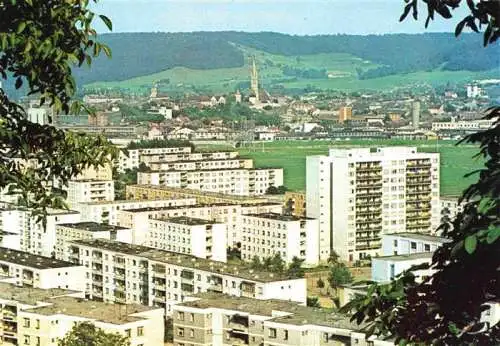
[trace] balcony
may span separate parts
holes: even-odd
[[[181,283],[181,291],[187,293],[194,293],[194,285],[185,283]]]
[[[181,273],[181,281],[187,281],[189,282],[194,280],[194,272],[186,270],[182,270]]]

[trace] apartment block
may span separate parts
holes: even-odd
[[[219,193],[172,187],[156,185],[126,185],[126,198],[132,200],[140,200],[175,199],[195,198],[197,203],[204,204],[220,203],[245,204],[255,204],[265,202],[268,200],[264,197],[239,196]]]
[[[227,242],[227,228],[226,224],[213,222],[201,219],[185,217],[175,217],[166,219],[155,219],[149,220],[149,228],[146,237],[145,245],[150,247],[183,254],[191,255],[199,258],[210,259],[215,261],[226,262],[227,258],[226,250]]]
[[[150,162],[148,165],[149,168],[154,171],[184,171],[205,170],[222,169],[245,168],[249,169],[253,167],[253,160],[249,159],[240,159],[236,158],[234,159],[211,160],[195,161],[170,161]]]
[[[82,220],[91,221],[99,223],[105,223],[113,225],[119,225],[119,220],[118,215],[120,210],[127,210],[141,208],[154,208],[187,205],[193,205],[197,202],[195,198],[157,198],[159,199],[145,200],[128,200],[106,201],[80,203],[77,209],[81,212]]]
[[[242,240],[242,235],[240,231],[241,219],[242,215],[272,212],[277,213],[281,213],[282,205],[278,203],[265,202],[257,204],[231,204],[225,203],[203,204],[157,208],[142,208],[130,210],[122,210],[119,214],[119,224],[120,226],[134,229],[135,233],[138,238],[144,236],[148,233],[149,223],[149,219],[158,219],[178,217],[185,217],[196,218],[226,224],[227,228],[227,246],[237,246]],[[141,244],[138,239],[136,243]]]
[[[112,180],[71,180],[65,189],[67,192],[67,196],[66,201],[70,207],[75,207],[79,203],[106,201],[114,201],[114,184]]]
[[[0,282],[0,307],[3,317],[0,321],[0,344],[7,345],[57,346],[59,341],[78,323],[89,322],[108,333],[117,333],[124,336],[128,336],[131,346],[151,345],[156,346],[163,346],[164,326],[164,314],[163,309],[154,308],[138,305],[117,306],[100,302],[84,300],[79,292],[57,289],[46,290],[44,289],[22,288]]]
[[[29,213],[24,209],[11,204],[0,202],[0,247],[8,248],[16,250],[21,250],[21,240],[26,230],[29,226]]]
[[[335,250],[343,260],[353,261],[375,256],[380,253],[382,234],[405,232],[431,233],[435,231],[440,222],[439,188],[439,153],[419,153],[415,147],[385,147],[381,148],[331,149],[328,156],[307,156],[306,173],[307,216],[319,219],[320,227],[320,257],[326,260],[331,250]]]
[[[126,169],[130,169],[137,168],[141,162],[140,159],[142,155],[152,155],[175,154],[187,154],[191,153],[191,147],[174,147],[172,148],[149,148],[131,149],[127,149],[124,151],[120,151],[118,161],[117,167],[119,171],[125,171]]]
[[[160,185],[183,188],[237,195],[243,196],[264,195],[270,186],[279,186],[283,185],[283,168],[250,169],[229,169],[199,170],[191,171],[160,171],[138,172],[138,184],[153,185]]]
[[[81,239],[102,239],[115,240],[126,243],[133,243],[133,231],[134,230],[118,226],[111,225],[92,222],[77,222],[79,223],[62,224],[56,225],[56,246],[55,257],[59,259],[64,259],[64,250],[66,249],[66,245],[69,241]]]
[[[112,171],[112,165],[109,161],[103,165],[94,167],[93,166],[83,169],[81,173],[74,178],[74,180],[96,180],[100,181],[105,180],[113,180]]]
[[[239,157],[239,153],[235,151],[220,151],[218,152],[206,152],[184,153],[157,154],[142,153],[139,159],[140,163],[144,163],[149,166],[151,163],[158,162],[194,161],[227,160],[235,159]]]
[[[410,254],[376,257],[372,258],[371,270],[372,274],[372,280],[378,282],[389,282],[404,271],[408,270],[413,266],[426,263],[430,264],[432,260],[433,252],[421,252],[419,253],[414,253]],[[427,269],[418,270],[412,271],[418,280],[432,275],[435,270]]]
[[[240,231],[242,236],[241,247],[242,260],[251,261],[256,256],[262,259],[279,254],[285,262],[290,263],[294,257],[305,260],[305,264],[313,265],[317,265],[319,260],[319,229],[317,220],[273,213],[263,213],[259,214],[242,215],[240,226]]]
[[[306,195],[304,192],[300,192],[286,191],[284,197],[284,210],[289,213],[295,216],[300,217],[306,217]]]
[[[360,326],[350,320],[349,316],[336,313],[332,313],[302,306],[289,302],[274,300],[257,301],[246,297],[237,297],[213,293],[203,293],[195,295],[188,300],[173,307],[174,346],[189,345],[218,345],[222,346],[243,345],[257,346],[262,345],[305,345],[309,346],[344,345],[358,345],[362,346],[375,345],[380,346],[393,344],[372,338],[367,341],[364,334],[360,331]]]
[[[388,234],[382,236],[382,256],[403,255],[407,255],[416,253],[429,252],[433,253],[435,251],[445,243],[450,241],[449,239],[427,234],[403,232],[404,233]]]
[[[80,222],[82,216],[76,211],[60,209],[49,209],[46,219],[45,228],[42,223],[36,220],[36,217],[30,216],[30,225],[24,232],[21,245],[21,250],[34,254],[50,257],[55,256],[56,238],[56,225],[63,223],[73,223]]]
[[[35,255],[20,251],[4,248],[0,248],[0,275],[7,277],[12,278],[12,282],[19,286],[49,289],[50,288],[59,288],[75,290],[83,292],[85,288],[84,275],[84,267],[72,263],[47,257]]]
[[[452,221],[458,214],[458,213],[462,212],[465,202],[459,203],[459,196],[440,196],[441,218],[441,223],[447,220]]]
[[[172,312],[172,305],[183,301],[187,297],[199,292],[213,291],[238,296],[244,296],[260,299],[277,299],[288,300],[304,304],[306,300],[306,279],[292,279],[271,273],[252,270],[245,266],[228,265],[224,263],[166,251],[101,239],[79,240],[69,243],[66,260],[86,266],[86,294],[94,299],[100,299],[107,302],[126,303],[137,303],[165,308],[168,315]]]

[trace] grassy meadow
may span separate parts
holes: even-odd
[[[470,145],[464,145],[456,146],[454,141],[428,141],[374,140],[353,140],[349,141],[288,141],[263,143],[255,143],[250,147],[238,148],[240,155],[254,159],[255,167],[283,167],[285,184],[290,190],[305,191],[306,156],[317,155],[327,155],[329,147],[380,146],[403,145],[417,146],[419,151],[426,152],[439,152],[441,156],[441,195],[459,195],[469,185],[478,178],[474,177],[464,178],[464,175],[482,166],[482,160],[472,158],[478,151],[477,147]],[[200,149],[216,149],[210,146],[204,147]]]

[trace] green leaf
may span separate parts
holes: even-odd
[[[488,244],[491,244],[495,242],[500,236],[500,227],[495,227],[493,226],[489,229],[486,240]]]
[[[104,15],[99,15],[99,16],[101,19],[103,21],[110,31],[112,31],[112,23],[110,19]]]
[[[471,235],[471,236],[466,237],[465,242],[465,250],[470,254],[471,254],[475,251],[477,244],[477,239],[475,235]]]
[[[17,34],[19,34],[23,32],[26,26],[26,23],[25,22],[21,22],[18,26],[17,30]]]

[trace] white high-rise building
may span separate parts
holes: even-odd
[[[330,149],[329,156],[307,156],[306,193],[307,216],[319,219],[320,237],[320,258],[324,260],[328,258],[331,250],[335,250],[343,260],[354,261],[379,254],[381,245],[381,234],[407,232],[430,233],[436,229],[440,221],[439,188],[439,153],[419,153],[415,147],[386,147],[376,148]]]

